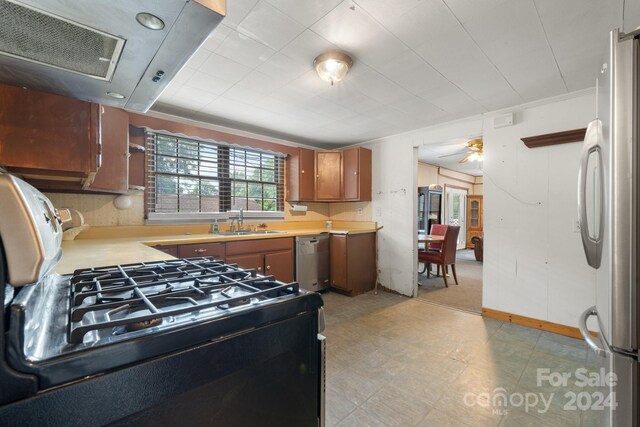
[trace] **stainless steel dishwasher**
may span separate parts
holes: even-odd
[[[312,236],[302,236],[296,237],[296,280],[302,288],[313,291],[319,291],[329,287],[329,234],[321,234]]]

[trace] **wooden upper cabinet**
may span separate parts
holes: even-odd
[[[315,184],[316,196],[316,200],[323,201],[338,201],[342,199],[342,152],[326,152],[320,151],[315,153],[316,160],[315,164],[316,168],[316,180]]]
[[[299,148],[297,153],[289,156],[287,160],[286,193],[286,201],[311,201],[315,200],[315,152],[309,149]]]
[[[0,165],[15,173],[20,174],[34,183],[42,181],[58,181],[62,187],[77,188],[88,185],[99,167],[98,161],[100,146],[100,122],[99,105],[67,97],[6,85],[0,85]]]
[[[371,201],[371,151],[364,148],[345,149],[342,153],[343,183],[343,199],[347,201]]]
[[[101,164],[95,178],[88,188],[91,190],[104,192],[127,193],[129,186],[129,118],[128,113],[123,110],[106,106],[101,106],[102,149]]]

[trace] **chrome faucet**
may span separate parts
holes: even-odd
[[[239,231],[243,231],[244,229],[244,210],[242,209],[240,209],[239,214],[239,222],[238,220]]]

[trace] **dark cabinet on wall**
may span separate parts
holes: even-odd
[[[286,171],[286,200],[291,201],[313,201],[315,198],[315,152],[312,150],[299,148],[295,154],[289,156],[286,162],[287,166]]]
[[[347,201],[371,201],[372,175],[372,154],[370,150],[361,148],[346,149],[342,153],[343,199]]]
[[[286,201],[318,201],[329,202],[352,201],[370,201],[372,184],[372,158],[370,150],[362,148],[354,148],[341,151],[316,151],[300,149],[298,153],[289,156],[287,162]]]
[[[339,201],[342,197],[342,152],[316,152],[316,183],[315,188],[316,196],[316,200],[323,201]]]
[[[73,189],[87,188],[93,179],[100,165],[101,139],[99,105],[67,97],[0,84],[0,165],[12,172],[23,176],[41,189],[47,185]]]
[[[23,177],[41,190],[54,191],[86,191],[116,193],[125,193],[128,189],[128,115],[125,111],[67,97],[0,84],[0,165],[11,172]]]
[[[95,191],[121,193],[127,192],[129,187],[129,127],[128,114],[123,110],[106,106],[101,106],[101,127],[102,141],[101,164],[93,180],[88,188]]]

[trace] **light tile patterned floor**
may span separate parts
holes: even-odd
[[[566,391],[592,393],[594,389],[577,387],[573,376],[567,387],[553,388],[546,382],[539,387],[537,383],[538,368],[548,368],[552,371],[575,373],[578,367],[596,371],[595,359],[582,341],[494,320],[417,300],[382,292],[350,298],[334,293],[324,294],[328,340],[327,375],[327,426],[352,426],[598,426],[598,413],[564,409]],[[542,401],[528,410],[518,404],[518,396],[549,399],[553,393],[553,398],[546,412]],[[516,400],[509,406],[491,405],[491,400],[502,394]]]

